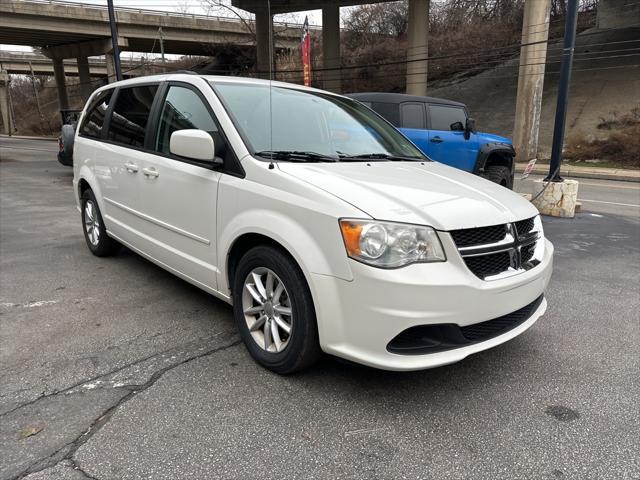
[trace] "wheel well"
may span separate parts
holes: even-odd
[[[281,251],[293,259],[292,255],[287,250],[284,246],[267,236],[255,233],[246,233],[237,238],[234,242],[227,256],[227,273],[229,289],[232,292],[236,268],[241,258],[251,249],[257,246],[266,245],[271,246]]]
[[[513,162],[513,157],[505,154],[499,153],[491,153],[487,159],[485,165],[485,169],[490,166],[504,166],[511,169]]]
[[[78,186],[79,192],[79,197],[81,198],[85,191],[91,188],[90,187],[89,183],[86,180],[82,179],[79,182]]]

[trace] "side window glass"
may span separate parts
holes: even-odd
[[[80,128],[80,133],[85,136],[98,139],[102,137],[102,130],[107,110],[113,93],[113,89],[109,89],[101,92],[97,95],[88,108],[87,113]]]
[[[425,129],[424,114],[424,105],[417,103],[405,103],[401,105],[401,124],[402,128],[419,129]]]
[[[147,85],[145,86],[129,87],[120,89],[113,109],[108,131],[108,139],[128,146],[143,147],[144,145],[146,127],[154,97],[158,87],[157,85]]]
[[[398,104],[382,102],[372,102],[372,109],[396,127],[400,127],[400,119],[399,106]]]
[[[172,133],[178,130],[189,129],[197,129],[207,131],[213,138],[217,156],[224,156],[220,154],[224,146],[224,142],[214,121],[206,106],[198,95],[191,89],[178,86],[170,86],[161,111],[160,121],[157,131],[155,142],[155,150],[165,154],[169,154],[170,140]]]
[[[431,128],[432,130],[451,131],[450,125],[459,121],[464,125],[466,121],[466,114],[464,109],[460,107],[447,106],[441,105],[429,105],[430,112]]]

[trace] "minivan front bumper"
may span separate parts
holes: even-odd
[[[366,365],[387,370],[416,370],[436,367],[460,361],[469,355],[501,344],[517,336],[529,328],[546,311],[547,303],[542,296],[552,273],[553,245],[545,239],[545,254],[540,264],[528,271],[506,278],[490,281],[481,280],[471,273],[455,250],[446,247],[448,260],[442,263],[416,264],[393,270],[385,270],[350,261],[354,279],[347,281],[324,275],[312,275],[311,286],[316,306],[321,346],[325,352]],[[432,353],[412,354],[398,353],[389,349],[390,342],[410,328],[433,325],[445,325],[462,327],[507,317],[527,306],[531,306],[525,316],[498,335],[489,335],[483,340],[446,346]]]

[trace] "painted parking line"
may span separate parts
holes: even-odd
[[[614,202],[602,201],[586,199],[578,199],[579,202],[587,202],[605,204],[621,206],[633,207],[640,208],[640,204],[631,204]]]
[[[595,183],[578,180],[580,186],[590,186],[604,188],[629,189],[636,190],[640,190],[640,183],[624,181],[622,180],[612,180],[604,179],[599,181],[602,183]],[[533,176],[523,179],[515,179],[521,182],[526,182],[528,179],[533,180],[534,178],[538,179],[544,177],[540,175],[535,177]],[[630,186],[629,183],[634,183]],[[620,185],[625,184],[627,185]]]
[[[593,183],[579,182],[579,185],[584,185],[598,187],[607,188],[628,189],[636,190],[640,190],[640,186],[615,185],[607,183],[608,184],[600,183]]]

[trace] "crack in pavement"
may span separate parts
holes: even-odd
[[[0,419],[24,407],[32,405],[41,400],[59,395],[68,393],[84,385],[98,381],[103,378],[118,374],[129,368],[137,366],[155,358],[160,357],[169,353],[177,351],[185,347],[173,347],[162,351],[154,353],[109,371],[101,373],[73,384],[63,389],[47,393],[43,393],[32,399],[16,406],[4,412],[0,413]],[[200,340],[205,343],[212,341],[217,335],[204,339]],[[14,395],[18,392],[10,392],[12,393],[3,395],[3,397]],[[127,385],[121,385],[123,388]]]
[[[148,381],[140,385],[123,385],[112,388],[128,390],[129,392],[118,400],[94,419],[88,429],[73,440],[63,445],[53,453],[32,463],[11,479],[18,480],[30,474],[55,466],[63,460],[69,460],[73,462],[75,467],[89,479],[96,479],[85,472],[73,459],[75,452],[106,424],[107,424],[118,408],[130,400],[139,393],[143,392],[154,385],[166,372],[196,360],[236,346],[242,342],[238,339],[221,346],[212,348],[180,360],[153,372]],[[22,407],[31,405],[44,398],[69,392],[74,389],[121,371],[127,367],[123,367],[96,378],[90,379],[55,394],[50,394],[45,397],[42,396],[33,401],[25,403]],[[163,355],[165,351],[147,358],[146,360]],[[130,364],[132,366],[145,360],[143,360]]]
[[[99,480],[98,478],[87,473],[73,458],[69,458],[68,460],[71,464],[72,468],[80,473],[89,480]]]

